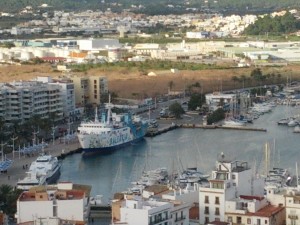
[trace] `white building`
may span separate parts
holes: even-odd
[[[205,97],[207,106],[208,105],[219,105],[222,100],[224,104],[229,103],[236,97],[236,94],[228,94],[217,92],[212,92],[214,93],[206,94]]]
[[[152,185],[144,189],[141,196],[134,195],[132,194],[124,195],[124,199],[120,197],[120,200],[115,200],[112,206],[112,218],[117,223],[125,223],[129,225],[150,225],[186,225],[190,224],[190,209],[197,205],[199,197],[198,185],[190,186],[189,185],[184,189],[171,189],[164,185]],[[192,210],[192,215],[198,220],[199,216],[198,211]]]
[[[50,118],[50,116],[55,114],[55,120],[61,120],[63,115],[62,99],[60,95],[61,91],[61,87],[59,85],[51,84],[46,84],[41,82],[35,81],[18,81],[20,82],[2,83],[0,85],[1,92],[0,99],[0,103],[1,107],[0,116],[4,117],[6,122],[18,121],[21,123],[29,119],[34,115],[38,115],[42,118]]]
[[[28,191],[21,193],[17,201],[17,213],[14,215],[17,219],[17,223],[24,223],[31,222],[39,218],[48,218],[48,217],[71,221],[76,224],[86,224],[88,218],[90,205],[88,200],[91,188],[90,186],[82,185],[76,185],[71,183],[65,182],[67,183],[59,183],[55,186],[41,186],[33,188]]]
[[[286,210],[286,224],[295,225],[299,225],[300,223],[300,193],[299,188],[298,190],[290,191],[287,192],[285,196],[285,200],[286,206],[285,204]]]
[[[79,50],[92,51],[106,50],[110,48],[120,48],[121,46],[121,45],[118,40],[119,39],[88,39],[86,40],[78,40],[77,43],[79,47]]]
[[[285,217],[285,212],[283,206],[275,206],[270,204],[265,197],[255,196],[248,196],[240,195],[239,197],[228,201],[226,201],[225,216],[225,220],[230,223],[237,224],[249,224],[256,225],[260,224],[273,225],[280,225],[284,223]]]
[[[167,225],[189,225],[189,211],[190,205],[179,201],[165,201],[161,199],[157,199],[157,200],[153,198],[149,199],[144,199],[140,196],[130,195],[125,195],[125,199],[120,202],[114,204],[119,204],[119,213],[113,209],[113,219],[119,223],[125,223],[129,225],[160,225],[158,224]]]
[[[56,79],[54,80],[50,77],[37,77],[37,81],[44,82],[42,83],[54,84],[60,86],[60,95],[62,103],[63,109],[63,116],[66,117],[72,117],[74,114],[74,117],[76,112],[75,101],[75,91],[73,82],[69,79]]]
[[[216,168],[212,172],[211,180],[209,180],[209,187],[199,187],[199,210],[200,224],[205,224],[211,221],[225,221],[225,202],[231,199],[236,198],[241,195],[252,195],[263,196],[264,192],[264,183],[263,179],[255,178],[252,169],[249,167],[247,162],[226,160],[223,153],[220,158],[216,163]]]

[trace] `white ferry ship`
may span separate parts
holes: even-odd
[[[96,111],[95,120],[90,122],[82,122],[78,128],[77,134],[79,141],[84,153],[100,152],[107,151],[120,148],[134,142],[140,141],[144,137],[146,133],[148,128],[148,124],[146,120],[144,120],[138,116],[133,116],[129,113],[116,114],[111,111],[113,105],[109,102],[106,107],[108,112],[102,113],[101,121],[98,120],[97,109]]]

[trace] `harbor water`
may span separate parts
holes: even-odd
[[[116,192],[127,190],[131,186],[131,182],[138,180],[144,170],[149,170],[161,167],[166,167],[169,172],[178,172],[187,167],[198,167],[205,173],[210,173],[214,166],[218,156],[223,152],[226,158],[248,161],[251,166],[256,168],[258,173],[262,173],[264,168],[264,151],[266,142],[270,142],[271,154],[271,166],[287,168],[293,173],[295,173],[295,164],[300,158],[300,133],[293,133],[294,128],[277,125],[277,122],[282,118],[297,114],[300,114],[300,109],[283,106],[277,106],[269,113],[263,115],[248,126],[267,129],[268,132],[214,129],[190,129],[180,128],[154,137],[148,138],[137,144],[105,154],[88,156],[84,156],[80,154],[74,154],[67,157],[63,160],[61,171],[60,181],[71,181],[75,183],[85,184],[93,186],[91,195],[102,194],[104,202],[108,202]]]

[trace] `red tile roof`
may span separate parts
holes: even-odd
[[[247,215],[263,217],[270,217],[275,214],[276,214],[282,210],[284,210],[284,207],[269,205],[267,205],[267,206],[254,213],[247,213]]]
[[[260,201],[264,199],[264,197],[260,196],[254,196],[240,195],[240,198],[248,200],[254,200],[255,199]]]

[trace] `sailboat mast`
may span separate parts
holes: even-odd
[[[109,100],[107,108],[108,107],[107,119],[106,123],[109,124],[110,123],[111,115],[111,96],[109,93]]]

